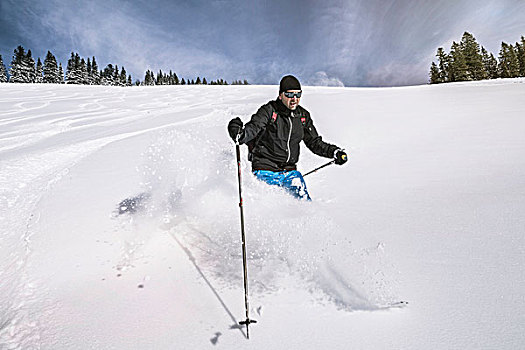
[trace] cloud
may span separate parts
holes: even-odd
[[[4,55],[14,49],[13,42],[32,50],[34,57],[42,56],[50,49],[64,65],[72,50],[84,57],[96,56],[100,69],[109,63],[125,66],[134,79],[143,79],[145,70],[173,70],[179,77],[194,78],[198,75],[209,79],[247,79],[252,83],[276,84],[283,75],[290,73],[309,84],[334,86],[343,84],[347,86],[387,86],[425,83],[437,48],[443,46],[448,50],[452,40],[459,41],[465,29],[475,35],[479,43],[497,55],[501,41],[514,42],[524,35],[521,15],[525,10],[524,0],[486,0],[481,4],[476,0],[462,0],[451,2],[428,0],[332,0],[322,3],[312,0],[248,2],[240,0],[204,0],[182,1],[160,0],[136,0],[131,2],[120,0],[2,0],[0,15],[0,42]]]
[[[428,68],[425,63],[415,64],[389,63],[368,72],[365,86],[400,86],[424,84],[428,83],[428,74],[430,63],[428,63]]]
[[[344,86],[343,82],[339,79],[335,77],[329,77],[327,73],[323,71],[319,71],[314,74],[310,79],[307,79],[305,85],[318,86],[320,86],[344,87]]]

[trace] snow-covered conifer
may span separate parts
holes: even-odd
[[[41,61],[40,58],[38,58],[36,68],[35,83],[43,83],[43,66]]]
[[[95,58],[93,55],[92,60],[92,80],[94,85],[99,85],[100,83],[101,77],[97,63]]]
[[[85,61],[83,57],[80,61],[78,69],[79,79],[79,84],[85,84],[85,85],[89,84],[88,74],[86,61]]]
[[[114,68],[112,64],[108,64],[104,69],[102,73],[101,74],[101,85],[114,85],[115,68]]]
[[[150,70],[148,69],[145,74],[144,81],[144,85],[148,86],[151,85]]]
[[[122,67],[119,79],[119,85],[124,86],[128,85],[127,84],[127,75],[126,71],[124,67]]]
[[[58,82],[59,84],[63,84],[64,82],[64,73],[61,63],[59,63],[59,67]]]
[[[60,83],[61,81],[58,68],[56,59],[54,55],[49,51],[48,51],[45,60],[44,58],[43,77],[43,82],[46,83]]]
[[[9,73],[10,77],[9,82],[14,83],[27,83],[29,78],[24,75],[24,69],[23,67],[26,56],[25,49],[20,45],[14,50],[14,54],[11,63]]]
[[[80,76],[79,72],[80,66],[80,59],[79,55],[72,52],[70,58],[68,62],[66,73],[66,83],[69,84],[80,84]]]
[[[3,62],[2,57],[0,54],[0,83],[5,83],[8,81],[6,68]]]
[[[162,70],[158,70],[160,71],[157,74],[156,81],[156,85],[164,85],[164,82]]]
[[[93,80],[92,67],[90,58],[88,56],[87,63],[87,79],[86,84],[90,85],[94,85],[93,82]]]
[[[36,78],[36,73],[35,62],[32,56],[31,50],[28,50],[24,62],[23,68],[27,77],[28,81],[26,82],[30,83],[34,83]]]

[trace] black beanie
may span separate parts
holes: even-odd
[[[299,80],[295,77],[291,75],[286,75],[288,76],[283,77],[280,82],[279,94],[286,91],[291,90],[301,90],[301,86]]]

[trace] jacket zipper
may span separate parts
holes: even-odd
[[[288,163],[291,157],[290,143],[292,131],[293,125],[292,120],[291,118],[293,117],[293,113],[292,111],[291,115],[288,120],[289,120],[290,124],[290,129],[287,143],[288,157],[286,163]]]

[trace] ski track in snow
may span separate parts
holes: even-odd
[[[242,311],[240,288],[242,281],[235,164],[232,146],[224,128],[228,120],[238,115],[246,122],[250,114],[275,94],[275,87],[181,87],[130,88],[0,84],[0,335],[0,349],[76,348],[83,338],[96,348],[172,348],[166,329],[187,348],[236,344],[243,330],[235,324]],[[372,125],[368,118],[354,118],[351,126],[357,130],[347,142],[345,130],[327,126],[314,117],[322,134],[355,145],[355,159],[349,182],[339,194],[329,169],[308,179],[315,202],[303,203],[250,177],[245,153],[242,163],[252,317],[263,318],[277,322],[289,317],[287,310],[301,308],[304,316],[329,322],[334,330],[347,322],[355,331],[360,319],[370,326],[391,322],[385,316],[371,319],[370,310],[382,315],[400,300],[399,269],[390,258],[389,246],[361,234],[365,232],[389,241],[398,250],[408,252],[403,267],[410,263],[435,266],[448,265],[469,268],[469,260],[443,253],[434,254],[434,244],[442,238],[402,210],[412,204],[422,216],[434,209],[417,192],[446,182],[436,176],[430,184],[416,174],[438,163],[431,157],[414,167],[396,151],[413,147],[409,141],[422,143],[418,154],[442,155],[418,133],[428,125],[409,113],[409,126],[423,126],[407,140],[395,120],[385,118]],[[463,132],[470,127],[470,106],[454,105],[457,98],[446,92],[462,89],[463,83],[445,87],[413,87],[397,89],[315,89],[309,101],[314,106],[338,114],[340,97],[360,93],[361,99],[349,105],[373,120],[383,111],[376,103],[378,93],[394,106],[399,96],[438,96],[447,100],[444,120],[433,120],[432,128],[449,135],[449,143],[441,147],[454,149]],[[519,163],[504,162],[519,153],[522,145],[514,139],[500,140],[493,131],[498,126],[485,117],[487,124],[473,131],[469,141],[492,139],[500,142],[484,149],[487,161],[509,169],[507,174],[524,172]],[[326,338],[316,338],[300,321],[291,339],[275,337],[271,327],[262,322],[253,328],[270,341],[255,343],[257,349],[283,345],[279,338],[301,343],[309,339],[309,348],[334,347]],[[385,326],[387,341],[396,343],[391,348],[429,348],[424,326],[413,333],[417,341],[393,336],[401,328]],[[145,192],[144,206],[137,213],[118,215],[118,201]],[[390,231],[401,234],[406,246],[413,246],[413,235],[430,256],[424,263],[415,260],[416,253],[391,239]],[[390,156],[377,162],[390,177],[386,181],[376,172],[365,173],[368,165],[382,155],[384,141]],[[491,174],[471,158],[455,159],[452,151],[450,163],[475,169],[481,174]],[[417,194],[395,209],[395,201],[385,202],[381,190],[393,198],[402,195],[404,187]],[[516,345],[523,341],[519,327],[503,327],[508,344]],[[490,93],[491,86],[510,86],[499,82],[464,84],[480,94]],[[185,316],[206,313],[211,319],[198,321],[206,330],[197,332]],[[310,169],[319,163],[319,159],[302,150],[302,165]],[[435,337],[458,342],[458,334],[438,328]],[[381,343],[383,337],[376,335],[372,340],[353,340],[363,347]],[[378,190],[362,193],[358,187],[376,181]],[[121,315],[127,324],[118,325],[105,310]],[[461,172],[444,186],[451,191],[454,182],[468,174]],[[390,211],[400,214],[386,223],[379,219]],[[467,219],[458,219],[451,231],[460,231]],[[153,302],[136,297],[136,290],[149,294]],[[463,338],[458,344],[476,344],[477,339]],[[402,314],[396,318],[404,329],[407,315]],[[361,311],[350,320],[343,311]],[[171,316],[157,320],[164,310],[172,310]],[[148,319],[152,326],[144,330],[140,319]],[[414,176],[402,181],[407,166]],[[433,200],[440,202],[443,191],[435,191]],[[524,90],[509,90],[510,96],[519,96]],[[452,114],[464,117],[451,122],[446,118]],[[523,252],[523,248],[508,232],[510,240]],[[80,318],[80,323],[69,325],[71,316]],[[515,119],[512,108],[502,116]],[[438,309],[443,301],[428,301]],[[502,160],[498,150],[502,147],[507,152]],[[523,190],[521,182],[515,178],[516,189]],[[491,344],[502,343],[498,339],[486,338]],[[409,291],[408,296],[419,297],[418,291]],[[445,167],[436,172],[448,176]],[[424,281],[415,285],[425,291]],[[460,207],[468,218],[472,212]],[[368,151],[366,162],[359,155]],[[414,314],[416,327],[421,314]],[[420,230],[430,238],[419,238]],[[469,240],[458,238],[458,246]],[[344,341],[335,347],[348,348]],[[465,96],[476,102],[475,94]],[[348,336],[333,333],[341,340]],[[99,319],[94,310],[104,313]],[[168,324],[180,325],[174,330]],[[127,339],[128,334],[141,334]]]
[[[188,104],[187,95],[174,93],[156,98],[149,93],[123,89],[87,89],[72,94],[63,86],[37,89],[38,95],[31,98],[1,98],[0,105],[8,105],[0,121],[0,153],[3,157],[0,167],[0,199],[4,207],[17,215],[2,216],[2,242],[8,245],[10,254],[2,260],[2,295],[9,295],[10,305],[2,305],[0,343],[8,346],[37,346],[41,335],[41,313],[52,313],[54,306],[45,304],[45,288],[41,281],[32,280],[27,276],[28,258],[32,253],[33,226],[39,222],[39,203],[79,162],[112,143],[143,134],[202,122],[219,114],[225,118],[216,118],[211,127],[222,127],[235,108],[233,101],[219,104],[215,109],[205,98],[201,103]],[[240,257],[237,237],[232,237],[230,233],[236,233],[237,218],[233,217],[223,231],[225,235],[217,242],[207,236],[201,222],[200,228],[187,229],[187,236],[198,233],[186,242],[200,253],[200,261],[218,280],[231,285],[239,283],[238,266]],[[249,258],[254,267],[254,290],[276,291],[278,282],[269,270],[295,263],[302,264],[294,269],[304,273],[305,279],[312,279],[311,270],[317,262],[317,257],[301,256],[296,261],[285,258],[287,254],[302,254],[285,250],[289,242],[272,242],[272,229],[267,237],[257,239]],[[151,157],[163,157],[167,154],[179,154],[185,142],[195,142],[195,133],[169,131],[160,142],[150,146],[150,160],[157,169],[145,169],[144,174],[158,178],[158,172],[169,172],[192,161],[187,159],[169,159],[170,168]],[[181,190],[189,186],[190,196],[201,198],[215,186],[221,186],[222,179],[204,179],[203,183],[188,184],[192,176],[202,176],[188,169],[183,175]],[[125,243],[124,253],[116,268],[121,272],[134,266],[143,244],[132,240]],[[209,143],[204,150],[208,159],[220,159],[222,163],[213,165],[224,171],[231,170],[230,153],[221,154],[215,150],[225,145],[211,144],[202,133],[198,142]],[[343,295],[348,282],[339,279],[343,294],[335,301],[345,305],[350,305]],[[164,186],[172,186],[162,181],[145,185],[150,190],[158,190]],[[216,261],[223,259],[228,261],[227,267],[215,271]],[[358,308],[374,308],[362,297],[362,301],[353,304]],[[148,120],[147,128],[140,127],[144,119],[152,116],[160,122]],[[185,152],[195,158],[199,157],[191,147]],[[270,201],[288,199],[277,193]],[[121,106],[130,106],[132,100],[135,106],[133,110]],[[173,118],[186,112],[189,117]],[[268,260],[276,260],[276,265],[268,264]],[[183,139],[183,142],[169,142],[174,139]],[[210,228],[214,223],[210,222],[209,232],[217,231]],[[245,163],[244,172],[250,172]],[[196,210],[208,209],[197,206]],[[196,213],[186,213],[190,217]],[[259,185],[259,194],[263,194]],[[271,220],[274,226],[277,220]],[[202,193],[198,193],[200,185]]]
[[[62,94],[54,92],[64,87],[46,87],[35,97],[1,98],[0,105],[5,106],[10,104],[1,115],[0,126],[0,156],[0,203],[4,209],[1,216],[2,246],[9,254],[1,257],[2,267],[0,274],[1,283],[0,294],[10,296],[2,299],[1,311],[0,322],[0,344],[10,348],[20,346],[37,346],[39,339],[39,314],[43,310],[33,311],[43,294],[37,281],[29,280],[26,273],[28,256],[32,253],[32,228],[38,221],[38,206],[40,201],[78,162],[111,143],[142,134],[187,123],[192,123],[208,116],[210,112],[204,114],[198,113],[186,120],[171,122],[168,117],[156,126],[143,129],[132,124],[151,114],[158,118],[193,108],[170,108],[176,98],[165,101],[155,98],[146,93],[128,95],[125,89],[91,89],[73,94],[64,89]],[[137,105],[137,110],[121,108],[138,99],[143,99],[148,101]],[[86,141],[74,142],[87,133]],[[108,133],[105,128],[117,130]],[[192,107],[198,110],[199,104]],[[8,216],[7,212],[16,213]]]

